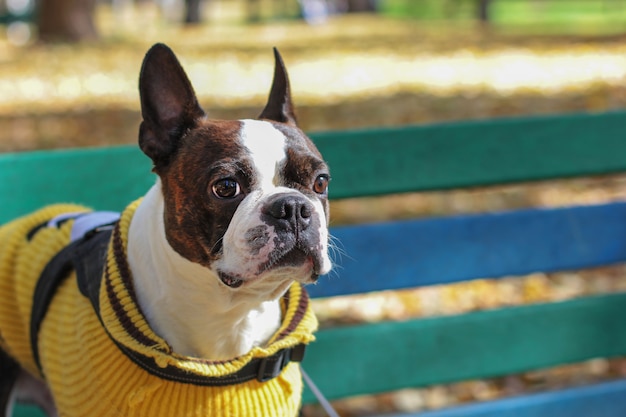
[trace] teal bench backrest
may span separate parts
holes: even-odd
[[[387,322],[321,330],[316,343],[309,348],[304,366],[325,394],[332,399],[463,380],[499,376],[595,358],[626,355],[626,294],[610,294],[554,303],[513,307],[460,315],[396,322]],[[330,164],[333,178],[330,193],[336,199],[429,190],[439,190],[626,172],[626,112],[559,116],[315,134],[311,135]],[[314,298],[533,273],[571,270],[626,262],[626,203],[616,202],[597,206],[538,209],[334,227],[332,231],[347,254],[332,279],[322,278],[319,284],[308,289]],[[135,146],[38,152],[0,155],[0,223],[51,202],[72,201],[103,209],[119,210],[143,193],[154,181],[149,161]],[[626,415],[626,381],[613,382],[420,414],[426,417],[478,416],[615,417]],[[305,390],[304,403],[314,402],[312,394]],[[17,415],[28,415],[29,409],[19,409]]]

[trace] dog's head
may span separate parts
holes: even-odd
[[[328,195],[329,169],[311,140],[297,127],[286,70],[279,54],[275,49],[275,72],[268,103],[257,120],[210,120],[200,106],[190,82],[172,51],[165,45],[157,44],[147,52],[139,78],[143,121],[140,128],[139,147],[154,162],[154,170],[160,178],[164,203],[164,221],[167,240],[172,248],[184,258],[209,268],[225,287],[237,292],[246,287],[283,288],[291,281],[312,282],[332,268],[328,253]]]

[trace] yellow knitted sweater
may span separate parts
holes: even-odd
[[[52,391],[61,417],[143,416],[157,417],[202,416],[228,417],[241,416],[295,416],[299,410],[302,386],[299,364],[290,362],[278,377],[262,383],[256,380],[224,386],[205,386],[202,381],[215,377],[228,377],[256,358],[268,357],[282,349],[312,342],[317,323],[308,302],[308,296],[299,284],[293,284],[282,300],[283,318],[281,326],[265,347],[255,348],[246,355],[226,361],[214,362],[176,354],[165,341],[152,331],[138,307],[125,255],[127,231],[138,201],[126,208],[112,236],[99,295],[100,321],[88,299],[80,293],[74,273],[62,283],[55,294],[39,333],[39,350],[43,376],[34,362],[29,336],[32,301],[36,282],[48,261],[69,242],[72,220],[57,227],[44,227],[27,240],[27,234],[36,226],[62,213],[84,211],[84,207],[69,205],[51,206],[0,227],[0,347],[19,362],[26,370],[45,379]],[[189,382],[176,382],[156,375],[159,369],[174,368],[187,378]],[[146,371],[127,356],[123,351],[134,353],[153,362],[151,372]]]

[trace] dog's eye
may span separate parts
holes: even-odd
[[[221,179],[213,184],[212,189],[213,194],[217,197],[223,199],[228,199],[233,198],[237,196],[241,193],[241,189],[239,183],[232,179]]]
[[[318,194],[323,195],[327,193],[328,186],[329,182],[329,178],[327,175],[323,174],[317,177],[313,185],[313,190]]]

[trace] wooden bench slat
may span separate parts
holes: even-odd
[[[15,408],[14,408],[12,417],[47,417],[38,407],[32,405],[16,404]]]
[[[340,198],[401,192],[474,186],[562,177],[584,176],[626,171],[626,142],[623,138],[626,124],[626,111],[593,115],[572,115],[522,119],[496,120],[369,130],[310,134],[330,164],[333,176],[330,193],[332,198]],[[142,195],[155,180],[150,171],[150,162],[135,145],[117,147],[50,151],[0,155],[0,195],[15,195],[19,197],[3,203],[0,215],[0,223],[49,203],[63,201],[79,202],[101,209],[121,210],[128,202]]]
[[[442,189],[601,174],[626,171],[626,111],[591,115],[574,115],[461,122],[457,123],[344,132],[333,132],[311,135],[330,164],[333,179],[330,192],[334,198],[340,198],[424,190]]]
[[[604,205],[548,209],[533,209],[491,214],[471,215],[342,227],[331,230],[347,255],[338,259],[337,275],[322,276],[320,284],[307,287],[313,297],[322,297],[454,282],[478,278],[493,278],[512,275],[522,275],[538,271],[544,272],[586,268],[626,261],[626,203],[612,203]]]
[[[129,203],[144,194],[155,181],[155,176],[150,171],[150,160],[135,147],[121,146],[120,147],[59,150],[0,155],[0,195],[13,197],[2,199],[2,206],[0,210],[0,224],[48,204],[63,202],[81,203],[102,210],[121,210]]]
[[[434,411],[410,414],[401,414],[387,415],[383,417],[592,417],[622,417],[626,415],[626,380],[613,381],[586,386],[509,398]]]
[[[398,389],[517,373],[528,370],[581,361],[597,357],[610,357],[626,354],[626,336],[624,321],[626,314],[626,294],[611,294],[556,303],[526,306],[402,322],[390,322],[322,330],[317,335],[317,340],[307,351],[304,367],[323,392],[332,399],[364,394],[391,391]],[[304,396],[305,404],[314,401],[307,389]]]

